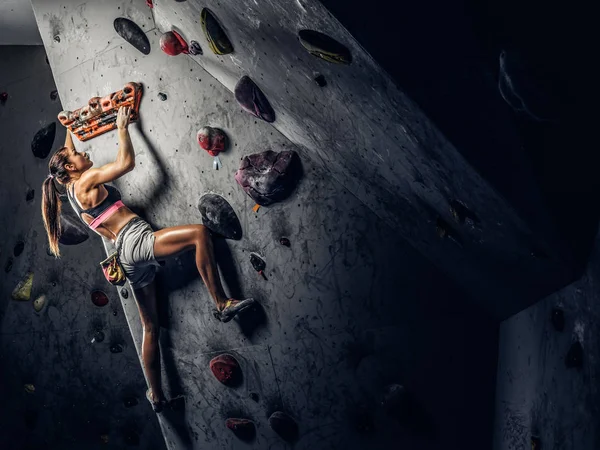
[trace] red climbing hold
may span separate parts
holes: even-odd
[[[153,8],[153,1],[151,0],[146,0],[146,3],[148,7]]]
[[[174,56],[178,55],[182,53],[187,54],[189,53],[189,49],[187,44],[180,34],[175,31],[169,31],[161,36],[160,41],[160,46],[162,51],[169,55]]]
[[[218,381],[228,386],[236,386],[241,380],[241,370],[238,362],[231,354],[222,354],[213,358],[210,362],[210,368],[213,374]]]
[[[226,421],[226,427],[233,431],[234,434],[240,439],[246,441],[252,440],[255,436],[255,425],[253,421],[247,419],[235,418],[228,418]]]
[[[221,129],[205,126],[200,129],[197,134],[197,140],[201,148],[205,150],[212,156],[217,156],[220,152],[224,151],[226,139],[226,135]]]
[[[94,290],[91,294],[91,300],[93,304],[99,307],[102,307],[107,305],[109,301],[109,300],[106,294],[102,291],[98,290]]]

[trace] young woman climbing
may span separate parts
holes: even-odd
[[[55,182],[64,186],[72,207],[89,227],[105,238],[114,242],[119,252],[119,258],[131,287],[134,291],[143,327],[142,358],[149,387],[146,395],[156,412],[162,411],[166,401],[161,385],[161,380],[157,300],[154,280],[157,260],[176,255],[184,251],[194,249],[197,268],[209,292],[216,304],[215,317],[224,322],[228,322],[241,311],[254,303],[253,299],[238,300],[227,297],[222,286],[214,256],[211,232],[201,224],[176,226],[153,232],[150,225],[123,204],[120,193],[115,187],[105,184],[121,177],[135,168],[135,156],[128,130],[130,108],[121,107],[116,117],[119,141],[118,153],[115,161],[98,168],[92,168],[93,164],[87,153],[81,153],[76,150],[68,129],[65,146],[55,152],[49,161],[49,174],[43,184],[42,213],[52,253],[59,258],[60,218],[61,203]]]

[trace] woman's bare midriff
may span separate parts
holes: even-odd
[[[104,237],[114,242],[118,234],[121,230],[129,221],[137,216],[137,214],[133,213],[130,209],[124,206],[118,210],[105,221],[95,230]],[[83,218],[87,224],[92,222],[93,218],[90,214],[82,214]]]

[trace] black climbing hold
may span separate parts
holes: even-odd
[[[127,289],[126,288],[122,288],[120,292],[122,297],[125,299],[127,299],[129,294],[128,293]]]
[[[13,266],[13,258],[11,257],[9,257],[5,265],[4,270],[7,274],[8,273],[12,270]]]
[[[99,330],[95,332],[93,337],[92,342],[96,343],[100,343],[104,341],[105,337],[105,334],[101,331]]]
[[[116,354],[116,353],[120,353],[123,351],[123,347],[119,344],[114,344],[110,346],[110,352]]]
[[[5,104],[8,98],[8,93],[6,92],[1,92],[0,95],[0,104],[3,105]]]
[[[193,55],[203,55],[203,53],[202,49],[200,45],[197,41],[193,40],[191,40],[189,47],[189,53]]]
[[[65,214],[61,214],[60,218],[61,228],[61,234],[59,240],[60,243],[64,245],[76,245],[86,241],[89,237],[89,235],[85,225],[79,220],[73,218],[69,215]]]
[[[240,222],[234,210],[224,197],[217,194],[205,194],[200,198],[198,206],[202,219],[203,225],[213,232],[229,239],[238,240],[242,238],[242,230]]]
[[[327,85],[327,82],[324,76],[323,75],[319,75],[315,77],[314,80],[318,86],[323,87]]]
[[[32,141],[31,146],[32,151],[35,157],[42,159],[46,158],[49,154],[52,149],[55,137],[56,131],[56,124],[57,123],[53,122],[48,125],[37,132]]]
[[[300,30],[298,34],[300,42],[304,48],[308,50],[313,55],[323,59],[329,62],[341,64],[350,64],[352,61],[352,56],[348,48],[331,37],[317,31],[304,29],[306,30]]]
[[[242,159],[239,170],[235,173],[235,179],[249,196],[258,204],[262,206],[267,206],[275,202],[283,200],[291,194],[300,176],[300,163],[299,158],[295,151],[284,151],[279,153],[269,150],[264,152],[246,156]]]
[[[25,246],[25,245],[24,241],[18,241],[14,247],[13,250],[13,255],[16,257],[20,256],[24,250]]]
[[[256,430],[254,422],[248,419],[236,418],[228,418],[226,421],[226,427],[231,430],[240,439],[247,442],[253,440],[256,435]]]
[[[114,309],[116,310],[113,310],[113,316],[115,316],[115,318],[118,314],[118,310]]]
[[[108,296],[102,291],[100,290],[95,290],[91,292],[91,300],[94,305],[99,307],[103,307],[107,305],[109,302]]]
[[[167,95],[161,92],[158,93],[158,98],[162,101],[166,101],[167,99]]]
[[[298,439],[299,433],[297,424],[294,419],[285,413],[280,411],[275,411],[269,418],[269,425],[281,438],[287,442],[292,442]]]
[[[275,121],[275,112],[264,94],[256,84],[247,76],[243,76],[236,85],[234,90],[235,98],[243,109],[253,115],[267,122],[271,123]]]
[[[258,402],[259,400],[259,395],[257,393],[253,392],[252,391],[249,395],[249,396],[254,402]]]
[[[286,247],[290,247],[291,245],[290,240],[287,238],[281,238],[279,242],[281,243],[279,244],[286,246]]]
[[[33,189],[29,189],[26,194],[26,202],[30,202],[33,201],[35,194],[35,190]]]
[[[257,272],[262,272],[266,268],[266,264],[264,260],[259,256],[255,253],[252,253],[250,259],[251,264],[253,267]]]
[[[134,396],[128,396],[123,399],[123,403],[126,408],[130,408],[137,405],[139,403],[137,398]]]
[[[551,321],[553,325],[554,328],[558,331],[563,331],[565,327],[565,318],[564,311],[558,308],[553,308],[551,314]]]
[[[59,34],[55,35],[53,39],[54,39],[55,42],[60,43],[61,41],[61,39],[59,35],[57,35]]]
[[[134,22],[128,19],[120,17],[114,20],[114,27],[118,34],[143,54],[148,55],[151,49],[148,38],[142,29]]]
[[[565,358],[565,363],[568,368],[578,368],[582,367],[583,363],[583,348],[580,342],[576,340],[571,346]]]
[[[53,101],[57,99],[58,97],[58,92],[59,91],[55,90],[50,93],[50,99]]]
[[[201,25],[211,49],[216,55],[225,55],[233,52],[233,47],[222,26],[212,12],[205,7],[201,12]]]

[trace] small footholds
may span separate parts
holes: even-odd
[[[256,393],[253,392],[249,394],[249,396],[253,401],[258,402],[259,400],[259,395]]]
[[[193,55],[203,55],[203,51],[198,42],[194,40],[193,39],[190,43],[189,49],[189,53]]]
[[[54,39],[55,42],[60,43],[61,40],[59,35],[57,35],[59,34],[55,35],[53,39]]]
[[[50,98],[53,102],[54,101],[58,98],[58,92],[59,91],[55,90],[50,93]]]
[[[35,190],[33,189],[29,189],[26,194],[26,202],[30,202],[33,201],[35,194]]]
[[[0,104],[3,105],[5,104],[8,98],[8,94],[7,92],[4,92],[0,93]]]
[[[264,273],[265,267],[266,269],[266,264],[264,260],[258,255],[255,253],[251,253],[250,257],[250,261],[255,271],[256,271],[266,280],[267,280],[266,276]]]
[[[167,95],[161,92],[158,93],[158,98],[162,101],[166,101],[167,99]]]
[[[557,308],[553,308],[551,314],[551,321],[552,323],[554,328],[558,331],[563,331],[565,327],[565,318],[564,311],[561,309]]]
[[[122,297],[125,299],[127,299],[129,294],[128,293],[127,289],[126,288],[122,288],[120,292]]]
[[[110,346],[110,352],[113,353],[119,353],[123,352],[123,347],[119,344],[114,344]]]
[[[325,78],[322,74],[315,76],[314,80],[319,87],[323,87],[327,85],[327,82]]]
[[[29,394],[34,394],[35,392],[35,386],[32,384],[25,384],[24,387],[25,392]]]
[[[280,242],[280,244],[284,246],[289,247],[291,246],[290,240],[287,238],[281,238],[279,242]]]

